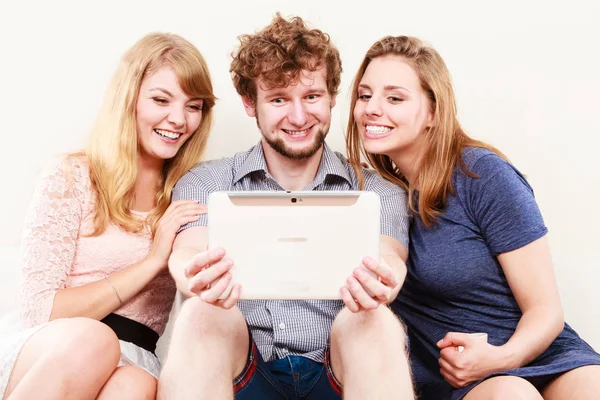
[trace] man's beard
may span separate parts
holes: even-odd
[[[317,153],[322,148],[325,141],[326,134],[319,130],[316,135],[314,140],[310,147],[296,150],[289,147],[282,138],[271,139],[264,135],[262,135],[271,148],[281,155],[287,158],[298,160],[306,159],[311,157]]]
[[[282,138],[278,138],[272,139],[263,134],[262,135],[264,139],[271,148],[284,157],[296,160],[301,160],[309,158],[316,154],[323,146],[326,138],[328,127],[326,127],[327,130],[319,130],[316,134],[315,138],[312,144],[307,148],[296,150],[289,147]],[[260,130],[260,125],[257,116],[257,124]]]

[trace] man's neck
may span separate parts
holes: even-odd
[[[291,159],[283,156],[271,148],[268,144],[261,142],[268,172],[283,189],[296,191],[301,190],[311,183],[315,178],[319,168],[322,156],[324,150],[324,146],[312,156],[309,158],[299,160],[297,159]]]

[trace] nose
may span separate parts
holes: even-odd
[[[368,101],[365,108],[365,113],[368,115],[381,116],[382,112],[381,107],[378,97],[374,96],[372,96]]]
[[[297,127],[304,127],[308,119],[307,116],[307,112],[305,106],[302,101],[291,102],[290,108],[288,114],[288,121],[292,124]]]
[[[167,121],[172,125],[177,128],[180,128],[184,126],[186,121],[185,116],[185,111],[182,107],[174,106],[169,109],[169,113],[167,117]]]

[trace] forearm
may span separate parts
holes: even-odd
[[[125,268],[108,276],[108,280],[104,279],[80,286],[62,289],[56,293],[52,310],[49,320],[71,317],[87,317],[99,320],[118,309],[136,295],[144,288],[165,268],[147,259]]]
[[[544,352],[562,331],[564,327],[564,318],[561,306],[548,306],[541,306],[525,311],[520,320],[514,333],[507,343],[500,347],[504,356],[502,370],[521,367],[528,364]]]
[[[389,304],[393,302],[396,298],[403,284],[406,277],[407,272],[406,265],[404,261],[399,255],[395,254],[382,254],[381,257],[385,263],[386,263],[394,270],[394,274],[397,279],[398,284],[396,285],[392,291],[390,298],[386,303]]]
[[[177,288],[182,295],[187,298],[194,296],[196,295],[189,290],[189,283],[184,271],[186,267],[194,256],[200,252],[199,248],[191,247],[183,247],[173,250],[173,251],[169,259],[169,269],[172,276],[176,283]]]

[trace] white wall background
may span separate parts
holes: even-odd
[[[219,101],[216,110],[216,121],[206,158],[224,157],[253,145],[259,138],[254,121],[246,116],[229,78],[229,57],[239,34],[252,32],[268,24],[275,12],[300,15],[311,24],[329,33],[341,52],[345,71],[329,137],[330,146],[343,151],[343,132],[348,112],[348,87],[362,57],[372,42],[385,35],[413,34],[433,44],[445,59],[454,78],[461,120],[470,135],[489,142],[503,150],[531,181],[548,227],[558,281],[568,321],[596,348],[600,350],[600,272],[595,249],[599,236],[600,163],[596,148],[600,145],[600,58],[599,54],[600,24],[600,2],[575,0],[550,4],[546,1],[382,1],[261,1],[107,0],[99,2],[58,0],[52,1],[0,0],[0,118],[2,132],[0,166],[3,193],[0,197],[0,294],[0,313],[14,302],[6,293],[14,293],[17,248],[23,219],[33,188],[36,171],[42,163],[54,154],[81,148],[104,93],[104,89],[122,53],[141,36],[152,31],[168,31],[182,35],[196,45],[208,61]]]

